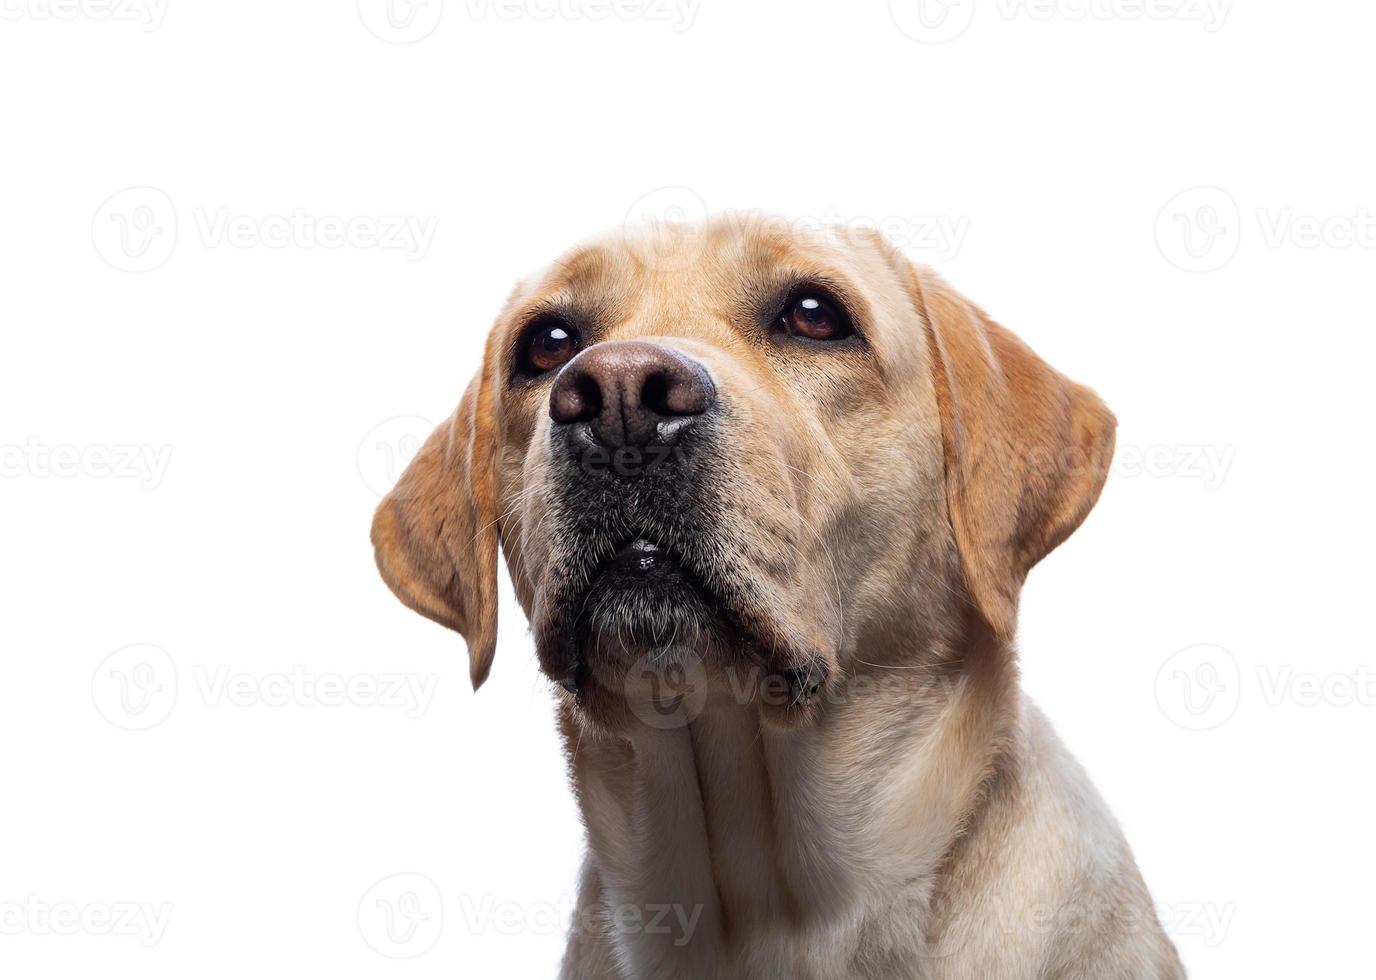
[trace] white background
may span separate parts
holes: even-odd
[[[401,608],[376,576],[366,535],[371,511],[416,437],[449,412],[478,361],[483,336],[513,280],[587,234],[642,216],[760,207],[799,218],[878,222],[1068,373],[1097,387],[1120,417],[1120,454],[1101,504],[1080,532],[1031,577],[1021,626],[1025,682],[1113,806],[1193,976],[1369,977],[1373,721],[1370,344],[1375,247],[1370,50],[1376,14],[1367,4],[1092,0],[855,3],[694,1],[693,6],[433,0],[393,29],[381,2],[185,2],[1,0],[0,260],[4,377],[0,390],[0,592],[5,606],[0,731],[6,763],[0,829],[0,972],[9,977],[549,977],[556,968],[581,845],[545,689],[505,576],[498,660],[487,688],[472,695],[460,638]]]

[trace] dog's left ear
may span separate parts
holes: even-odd
[[[1092,509],[1105,481],[1114,450],[1116,419],[1096,393],[1056,372],[1016,337],[930,272],[913,270],[919,307],[925,316],[941,419],[948,509],[968,589],[975,605],[999,637],[1013,640],[1020,589],[1029,570],[1070,535]]]
[[[378,568],[389,587],[407,607],[464,635],[469,651],[471,680],[475,691],[487,677],[495,653],[497,617],[496,577],[498,532],[495,493],[496,421],[485,370],[472,380],[456,412],[432,434],[375,513],[371,533]]]

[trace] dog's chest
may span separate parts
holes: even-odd
[[[592,852],[610,925],[608,936],[635,977],[756,977],[803,978],[871,975],[855,951],[864,948],[867,958],[882,961],[886,951],[921,943],[927,881],[906,852],[884,854],[886,842],[873,834],[879,801],[861,794],[823,738],[761,729],[754,712],[732,706],[708,709],[688,727],[644,734],[623,759],[577,768]],[[872,911],[882,906],[886,927],[876,933]],[[893,916],[899,905],[912,905],[912,915]]]

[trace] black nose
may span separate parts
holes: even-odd
[[[563,368],[550,391],[550,416],[558,425],[587,424],[593,436],[607,448],[642,447],[658,442],[671,443],[681,430],[713,405],[716,390],[701,364],[667,347],[649,342],[624,340],[599,343],[584,350]]]

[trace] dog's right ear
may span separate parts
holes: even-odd
[[[464,635],[469,651],[471,680],[475,691],[487,677],[495,654],[497,617],[496,571],[498,534],[495,492],[496,425],[485,370],[472,380],[456,412],[432,434],[375,513],[371,531],[377,565],[389,588],[411,609]]]

